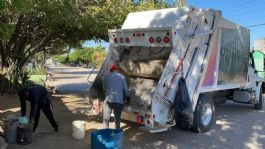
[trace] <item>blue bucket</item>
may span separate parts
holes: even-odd
[[[100,129],[102,130],[95,131],[91,133],[91,149],[118,149],[122,148],[123,132],[122,130],[112,129]]]

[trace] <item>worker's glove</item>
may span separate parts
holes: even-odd
[[[30,125],[34,126],[34,122],[35,121],[31,120],[29,122]]]
[[[126,97],[125,104],[125,105],[129,105],[130,103],[131,97],[130,96]]]
[[[125,98],[127,99],[125,100],[130,101],[131,99],[131,97],[129,96]]]
[[[125,100],[125,105],[129,105],[130,104],[130,100]]]

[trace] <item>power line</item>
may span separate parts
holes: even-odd
[[[232,17],[244,14],[250,13],[254,13],[261,10],[264,10],[264,7],[265,5],[257,5],[256,7],[252,6],[254,7],[251,7],[251,9],[244,9],[243,11],[239,12],[240,11],[233,13],[231,13],[226,16],[231,17]],[[263,7],[260,7],[261,6]],[[253,10],[254,9],[256,10]]]
[[[261,23],[263,24],[256,24],[247,26],[245,27],[251,28],[260,26],[264,26],[265,24],[265,23]]]
[[[248,6],[252,4],[255,4],[255,2],[253,3],[254,2],[250,3],[249,1],[244,1],[246,2],[242,2],[238,3],[240,2],[232,3],[235,5],[230,5],[233,7],[227,8],[222,8],[227,11],[231,11],[239,9],[242,7]]]
[[[239,6],[241,7],[234,7],[234,9],[231,9],[224,12],[228,13],[234,13],[241,12],[241,11],[246,9],[255,7],[265,4],[265,2],[263,1],[259,3],[251,3],[247,4],[247,3],[244,5]]]
[[[245,3],[244,0],[238,0],[236,1],[234,0],[232,4],[230,3],[222,6],[222,8],[223,10],[228,9],[229,10],[230,9],[237,8],[233,6],[239,6],[243,4],[246,4],[246,2],[249,3],[249,1],[247,0],[245,0]],[[233,5],[233,4],[237,4],[237,5]],[[238,4],[238,3],[239,3],[240,4]]]

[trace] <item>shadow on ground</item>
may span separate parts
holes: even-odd
[[[72,96],[56,95],[52,97],[52,101],[55,118],[59,125],[59,132],[57,133],[54,132],[53,129],[46,118],[42,112],[40,120],[39,126],[33,136],[33,143],[28,145],[10,144],[8,145],[8,149],[69,149],[84,149],[90,147],[90,133],[95,130],[97,130],[98,124],[102,123],[102,118],[99,116],[89,115],[85,115],[86,112],[91,109],[91,105],[88,101],[78,97]],[[1,109],[1,113],[0,118],[1,122],[0,124],[3,128],[3,121],[6,116],[10,114],[20,115],[20,111],[19,104],[17,96],[0,96]],[[72,122],[76,120],[82,120],[86,121],[86,137],[82,140],[75,140],[72,136]],[[28,111],[30,106],[27,104]],[[26,112],[29,113],[29,111]]]
[[[200,134],[188,131],[184,131],[174,128],[170,131],[152,134],[152,133],[145,132],[138,130],[138,125],[124,120],[121,125],[124,131],[124,139],[123,144],[124,148],[133,148],[137,149],[148,148],[152,149],[169,148],[191,149],[196,148],[232,148],[236,149],[247,148],[265,148],[265,118],[264,111],[255,111],[252,106],[229,102],[225,104],[216,106],[216,123],[210,131],[206,133]],[[102,128],[102,116],[84,114],[91,108],[91,104],[86,100],[77,96],[65,95],[55,95],[52,100],[54,108],[55,117],[60,126],[60,133],[54,133],[52,128],[45,117],[41,115],[40,123],[36,133],[34,135],[33,144],[27,145],[9,144],[9,149],[47,149],[45,148],[54,149],[85,149],[90,148],[90,133],[95,130]],[[16,96],[0,96],[1,110],[0,120],[3,120],[8,110],[17,114],[19,114],[19,104]],[[72,122],[75,120],[82,120],[86,121],[86,135],[84,140],[75,140],[72,136]],[[114,128],[114,123],[112,118],[111,128]]]
[[[206,148],[219,148],[217,149],[230,148],[238,149],[245,148],[265,148],[265,118],[264,111],[257,111],[253,109],[253,106],[228,102],[227,104],[221,105],[216,105],[216,123],[210,131],[206,133],[199,134],[194,132],[188,131],[184,131],[174,128],[171,130],[166,132],[151,134],[153,133],[144,132],[137,130],[137,126],[129,123],[124,127],[125,131],[125,141],[126,147],[139,149],[142,148],[148,149],[171,148],[181,148],[185,149],[190,148],[190,149],[197,148],[205,149]]]

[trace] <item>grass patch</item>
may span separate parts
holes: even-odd
[[[35,84],[44,85],[44,83],[46,80],[46,75],[30,75],[30,77],[27,81],[27,85],[28,83],[31,84]]]

